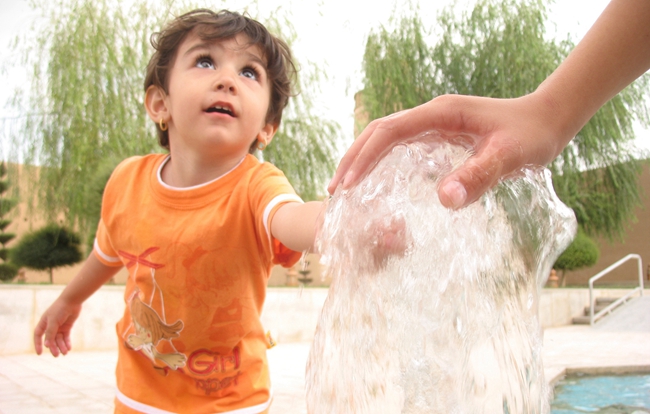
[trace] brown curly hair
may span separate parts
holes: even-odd
[[[172,67],[178,48],[189,33],[194,32],[204,41],[224,40],[232,38],[241,33],[247,37],[250,45],[255,45],[260,48],[266,63],[266,69],[271,86],[271,95],[266,122],[275,125],[279,125],[282,117],[282,113],[292,95],[292,87],[296,69],[289,46],[285,42],[271,34],[261,23],[247,16],[225,10],[217,12],[206,9],[196,9],[180,16],[171,21],[159,32],[153,33],[150,40],[155,51],[147,66],[144,84],[145,93],[150,86],[155,85],[168,93],[168,74]],[[169,133],[157,127],[160,145],[169,150]],[[250,148],[255,146],[255,141]]]

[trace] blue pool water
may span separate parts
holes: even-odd
[[[650,373],[641,375],[626,375],[570,376],[558,382],[555,387],[555,395],[552,405],[551,414],[576,414],[587,413],[610,414],[633,414],[650,413]]]

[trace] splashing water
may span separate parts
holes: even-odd
[[[333,279],[316,331],[307,367],[307,405],[311,414],[443,413],[494,414],[549,413],[550,390],[544,378],[541,355],[542,335],[537,313],[539,293],[557,256],[570,242],[576,232],[575,214],[554,195],[548,170],[537,168],[523,169],[517,177],[502,182],[473,205],[456,212],[442,207],[437,196],[437,182],[470,156],[463,146],[453,145],[430,133],[426,140],[396,146],[361,183],[344,193],[339,188],[329,203],[319,240],[324,268]],[[404,249],[385,250],[386,240],[403,240]]]

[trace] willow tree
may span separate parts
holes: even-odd
[[[532,92],[562,61],[574,46],[570,40],[558,41],[547,36],[547,0],[479,0],[472,9],[459,13],[448,7],[438,16],[436,44],[426,45],[423,39],[433,38],[418,17],[404,17],[396,21],[394,29],[380,28],[368,37],[364,61],[364,103],[372,120],[387,115],[397,108],[406,109],[423,103],[440,94],[461,94],[501,98],[518,97]],[[602,235],[609,238],[622,237],[627,223],[634,218],[633,210],[640,202],[637,184],[641,165],[634,160],[630,142],[634,137],[633,122],[636,118],[648,124],[647,93],[648,77],[644,76],[602,107],[564,151],[549,167],[554,173],[554,185],[559,197],[576,212],[579,224],[589,235]]]
[[[13,104],[16,109],[28,115],[14,138],[14,150],[21,152],[13,156],[28,164],[41,166],[29,177],[35,191],[25,194],[45,213],[47,221],[54,221],[63,213],[69,222],[84,231],[89,231],[87,186],[93,179],[103,159],[120,159],[136,154],[143,154],[157,150],[155,134],[146,119],[143,103],[142,80],[150,49],[147,42],[153,27],[157,26],[167,8],[155,8],[146,3],[136,3],[129,7],[108,0],[90,1],[61,0],[52,2],[39,0],[31,4],[42,16],[30,32],[18,40],[16,47],[24,57],[21,63],[29,74],[30,86],[24,90],[17,92]]]
[[[154,126],[145,114],[143,82],[146,65],[153,51],[150,42],[151,34],[160,29],[165,21],[194,7],[187,2],[140,0],[123,2],[112,0],[35,0],[32,4],[43,16],[30,33],[15,43],[24,57],[21,63],[29,73],[31,84],[27,90],[17,92],[12,102],[14,108],[28,115],[14,138],[15,157],[41,167],[31,178],[39,190],[31,195],[50,220],[64,213],[69,225],[76,226],[85,236],[93,232],[97,217],[97,192],[107,175],[106,170],[125,157],[159,151]],[[267,158],[285,171],[299,193],[307,200],[317,197],[334,168],[334,141],[339,132],[338,125],[314,115],[307,95],[299,95],[285,117],[278,136],[268,150]],[[274,21],[283,21],[276,28],[290,29],[289,22],[277,16]]]
[[[295,80],[295,89],[294,94],[283,114],[281,126],[273,140],[264,152],[263,158],[281,169],[299,194],[306,200],[314,200],[323,196],[324,190],[335,169],[336,142],[341,138],[340,125],[336,122],[318,115],[313,103],[316,94],[320,93],[322,84],[327,78],[326,74],[315,64],[300,66],[300,57],[294,55],[294,59],[298,66],[298,76]],[[298,38],[291,22],[293,18],[290,10],[277,9],[262,22],[271,32],[276,33],[290,45]],[[250,7],[251,15],[255,12],[254,7]]]

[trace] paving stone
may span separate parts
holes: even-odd
[[[73,352],[63,358],[29,354],[6,356],[0,356],[0,414],[60,414],[112,413],[115,386],[114,369],[117,356],[115,352]],[[650,371],[650,331],[617,331],[597,329],[585,325],[545,329],[543,355],[547,381],[558,379],[568,371],[603,372],[639,370]],[[281,343],[269,351],[268,356],[274,392],[274,400],[269,414],[306,414],[304,375],[310,342],[296,343]]]

